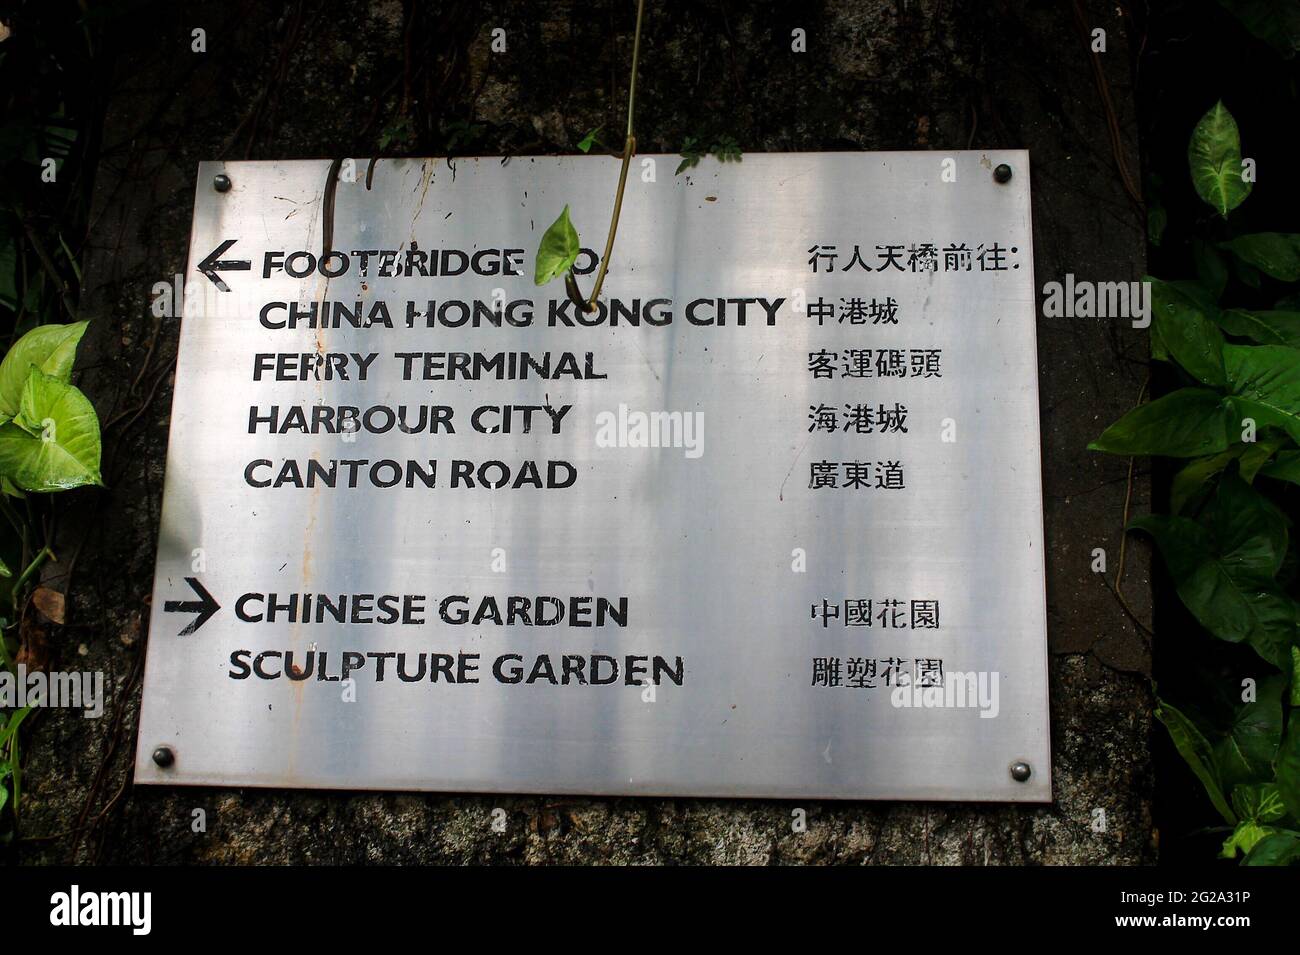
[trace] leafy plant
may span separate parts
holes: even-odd
[[[733,137],[723,134],[706,145],[707,140],[689,135],[685,140],[681,152],[683,159],[677,166],[674,174],[678,175],[690,168],[697,166],[702,159],[711,154],[720,162],[742,162],[742,153],[738,143]]]
[[[1268,671],[1241,700],[1179,707],[1160,699],[1155,713],[1229,829],[1221,854],[1252,866],[1300,862],[1300,674],[1292,522],[1275,500],[1288,484],[1300,484],[1300,315],[1285,296],[1274,309],[1235,308],[1221,302],[1233,273],[1249,289],[1263,288],[1261,276],[1284,284],[1300,280],[1300,235],[1264,232],[1197,241],[1194,248],[1198,279],[1165,282],[1151,277],[1151,358],[1170,366],[1181,387],[1130,412],[1108,428],[1088,447],[1113,454],[1161,456],[1184,461],[1172,480],[1169,514],[1151,514],[1134,520],[1127,529],[1151,535],[1184,606],[1207,632],[1222,641],[1251,647]],[[1243,176],[1238,125],[1220,101],[1198,121],[1187,148],[1191,180],[1198,196],[1224,220],[1250,196],[1250,185]]]
[[[92,177],[83,173],[96,147],[95,127],[107,94],[107,85],[93,81],[103,25],[119,14],[116,9],[87,10],[65,0],[8,4],[3,16],[7,31],[0,45],[0,317],[3,340],[0,365],[0,615],[0,665],[12,672],[17,655],[32,648],[26,628],[37,613],[32,596],[42,567],[53,558],[50,546],[60,515],[46,492],[100,482],[100,429],[91,405],[70,380],[75,353],[87,325],[79,320],[77,300],[82,278],[78,258],[89,220]],[[20,731],[28,710],[0,711],[0,841],[10,838],[17,820],[21,793]],[[29,661],[40,666],[39,653]]]

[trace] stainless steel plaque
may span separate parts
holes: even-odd
[[[377,161],[342,164],[333,205],[331,254],[323,254],[329,161],[202,163],[198,173],[135,776],[138,783],[612,794],[1049,801],[1050,781],[1039,428],[1028,155],[1011,151],[754,155],[673,175],[677,156],[636,157],[600,312],[588,318],[569,305],[561,282],[535,287],[532,260],[542,234],[567,203],[586,248],[602,248],[619,162],[607,157]],[[577,259],[589,291],[595,252]]]

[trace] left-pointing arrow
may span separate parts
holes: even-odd
[[[227,292],[231,289],[217,272],[223,271],[243,271],[251,269],[251,260],[223,260],[219,258],[236,243],[237,239],[228,239],[223,242],[198,264],[197,269],[216,285],[220,291]]]
[[[177,635],[186,636],[192,634],[211,618],[221,607],[196,578],[186,576],[185,580],[199,600],[176,601],[170,600],[164,602],[164,613],[194,613],[199,615]]]

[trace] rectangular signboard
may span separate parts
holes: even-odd
[[[135,773],[137,783],[562,793],[1038,801],[1051,799],[1034,284],[1027,154],[1005,151],[751,155],[674,174],[678,156],[635,158],[610,271],[595,315],[574,308],[561,283],[534,285],[534,254],[543,233],[566,205],[581,234],[580,287],[590,292],[620,166],[612,157],[346,161],[329,190],[330,161],[204,163],[199,167]]]

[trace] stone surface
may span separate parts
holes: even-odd
[[[631,3],[419,3],[416,17],[398,0],[319,4],[191,4],[151,9],[148,21],[116,23],[117,66],[99,165],[82,309],[91,320],[78,378],[105,422],[105,491],[76,492],[60,502],[58,563],[47,567],[46,584],[68,592],[68,623],[54,633],[54,667],[103,669],[111,691],[103,720],[49,710],[29,720],[19,861],[258,863],[1138,863],[1152,861],[1149,654],[1146,639],[1092,566],[1093,548],[1105,548],[1114,578],[1130,482],[1127,462],[1087,453],[1085,443],[1138,400],[1145,374],[1146,335],[1115,321],[1039,319],[1055,804],[1046,806],[499,797],[132,788],[131,774],[178,323],[150,314],[151,287],[184,270],[196,165],[200,159],[569,152],[590,127],[621,131],[634,8]],[[849,1],[649,4],[637,112],[641,151],[677,152],[687,138],[733,137],[744,151],[1027,147],[1032,153],[1037,279],[1135,280],[1142,275],[1143,223],[1121,184],[1116,158],[1137,170],[1129,63],[1123,26],[1112,7],[1087,3],[1082,26],[1064,4]],[[1123,590],[1134,616],[1150,620],[1149,553],[1130,542]],[[1108,30],[1108,48],[1096,76],[1084,37],[1094,25]],[[1131,511],[1147,508],[1149,483],[1141,471],[1132,479]],[[791,53],[791,30],[806,30],[807,54]],[[206,29],[206,53],[191,52],[191,30]],[[506,52],[491,52],[492,29],[506,30]],[[806,811],[807,832],[791,830],[795,809]],[[495,808],[505,810],[505,832],[493,832]],[[195,809],[205,810],[206,832],[194,832]],[[1107,97],[1120,141],[1109,138]]]

